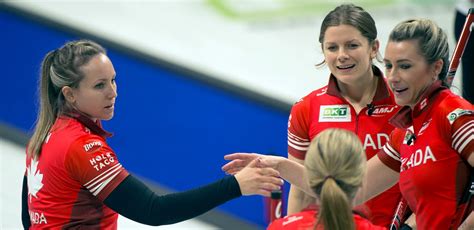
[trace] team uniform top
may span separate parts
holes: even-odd
[[[317,222],[316,215],[317,217],[317,210],[304,210],[304,211],[278,219],[272,222],[266,230],[301,230],[312,229]],[[384,230],[387,228],[374,225],[368,220],[356,214],[353,214],[356,230]],[[319,224],[317,230],[323,230],[323,226]]]
[[[335,77],[331,75],[328,85],[313,92],[301,99],[293,106],[288,124],[288,151],[290,155],[299,159],[304,160],[309,145],[312,139],[318,134],[328,128],[342,128],[356,133],[363,144],[368,159],[375,155],[383,146],[388,139],[390,133],[394,127],[388,123],[389,118],[397,112],[398,108],[394,101],[393,95],[389,89],[381,71],[375,65],[373,68],[374,74],[378,79],[378,84],[374,98],[370,106],[364,108],[357,114],[351,105],[342,97],[337,85]],[[397,185],[365,203],[367,208],[360,206],[357,209],[366,216],[374,223],[381,226],[389,226],[391,222],[399,200],[401,196]],[[336,139],[334,144],[338,144]]]
[[[81,115],[73,114],[67,116],[60,116],[54,124],[43,146],[38,159],[26,158],[28,189],[28,209],[31,221],[31,229],[46,228],[64,228],[85,227],[99,229],[117,229],[117,213],[103,204],[104,199],[128,176],[128,172],[122,167],[113,151],[107,144],[104,139],[111,135],[105,131],[97,124]]]
[[[469,181],[469,174],[472,167],[467,164],[467,159],[474,150],[474,116],[473,105],[460,97],[455,95],[449,90],[441,86],[441,82],[437,82],[429,88],[420,101],[413,110],[408,106],[401,109],[391,122],[397,127],[390,136],[389,140],[384,147],[378,154],[381,161],[389,167],[400,173],[399,183],[400,189],[410,208],[416,215],[417,228],[422,229],[431,229],[434,225],[438,229],[457,229],[462,218],[462,214],[460,202],[463,193]]]

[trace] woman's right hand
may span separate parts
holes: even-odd
[[[252,195],[257,194],[265,196],[270,197],[271,191],[276,190],[280,190],[284,182],[280,177],[280,175],[278,171],[270,167],[265,167],[260,157],[252,156],[246,159],[253,159],[237,172],[233,173],[235,177],[239,184],[242,195]]]
[[[257,166],[262,167],[269,167],[277,170],[280,162],[287,159],[279,156],[266,155],[255,153],[234,153],[223,156],[225,160],[231,161],[223,166],[222,165],[222,170],[229,174],[233,175],[237,173],[249,164],[249,163],[258,158],[261,159],[257,162]]]

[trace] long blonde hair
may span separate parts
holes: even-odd
[[[344,230],[355,229],[352,212],[352,201],[357,191],[362,184],[366,166],[366,157],[363,147],[358,138],[355,134],[349,131],[341,129],[326,129],[313,139],[307,152],[305,163],[305,167],[310,186],[317,195],[320,202],[320,207],[315,228],[322,223],[324,229],[337,230]]]
[[[79,40],[69,42],[64,45],[60,48],[49,52],[44,58],[41,65],[41,72],[39,84],[40,105],[34,132],[29,142],[27,152],[29,156],[37,158],[41,151],[41,147],[46,138],[58,115],[68,108],[61,90],[65,85],[76,89],[84,76],[80,68],[89,62],[96,55],[106,53],[105,49],[96,43],[88,40]]]

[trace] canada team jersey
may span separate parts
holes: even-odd
[[[400,189],[410,208],[416,215],[417,229],[430,229],[434,226],[438,229],[457,229],[460,223],[462,214],[459,210],[459,203],[463,193],[468,185],[471,167],[465,162],[474,150],[474,112],[472,104],[443,87],[437,81],[425,94],[413,110],[409,107],[404,107],[393,119],[392,123],[397,127],[390,136],[390,138],[378,156],[382,162],[394,170],[400,173],[399,183]]]
[[[55,122],[42,147],[41,153],[38,159],[26,158],[26,170],[28,189],[28,206],[31,223],[31,229],[88,228],[99,229],[116,229],[118,214],[103,204],[108,195],[124,180],[128,173],[118,161],[115,154],[105,141],[106,132],[94,123],[82,116],[76,116],[90,124],[86,126],[75,118],[61,115]],[[96,132],[90,130],[98,130]]]
[[[297,102],[292,109],[288,124],[288,153],[294,157],[304,161],[306,153],[312,139],[322,131],[329,128],[339,128],[348,130],[357,134],[363,145],[367,155],[367,159],[371,158],[381,149],[388,139],[390,134],[394,127],[387,122],[399,109],[394,100],[393,95],[389,89],[385,80],[380,70],[374,67],[374,74],[378,79],[378,85],[371,106],[364,108],[357,114],[351,105],[343,98],[338,90],[335,77],[331,75],[328,86],[314,91]],[[365,203],[365,207],[360,206],[356,209],[365,215],[374,223],[381,226],[389,226],[393,218],[398,203],[401,196],[397,185],[389,190]],[[335,144],[337,144],[337,140],[334,140]]]
[[[266,230],[313,230],[315,225],[317,221],[316,217],[318,212],[315,210],[304,210],[304,211],[278,219],[272,222]],[[386,230],[386,228],[374,225],[368,220],[356,214],[353,215],[356,228],[356,230]],[[323,230],[322,224],[318,226],[317,230]]]

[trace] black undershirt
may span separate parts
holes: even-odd
[[[241,191],[238,183],[234,176],[228,176],[213,183],[191,190],[159,196],[152,191],[143,183],[131,175],[130,175],[113,190],[105,200],[104,204],[121,215],[140,223],[154,226],[171,224],[193,218],[206,212],[230,200],[241,196]],[[22,219],[23,225],[27,229],[30,225],[27,204],[27,197],[26,176],[23,183]]]

